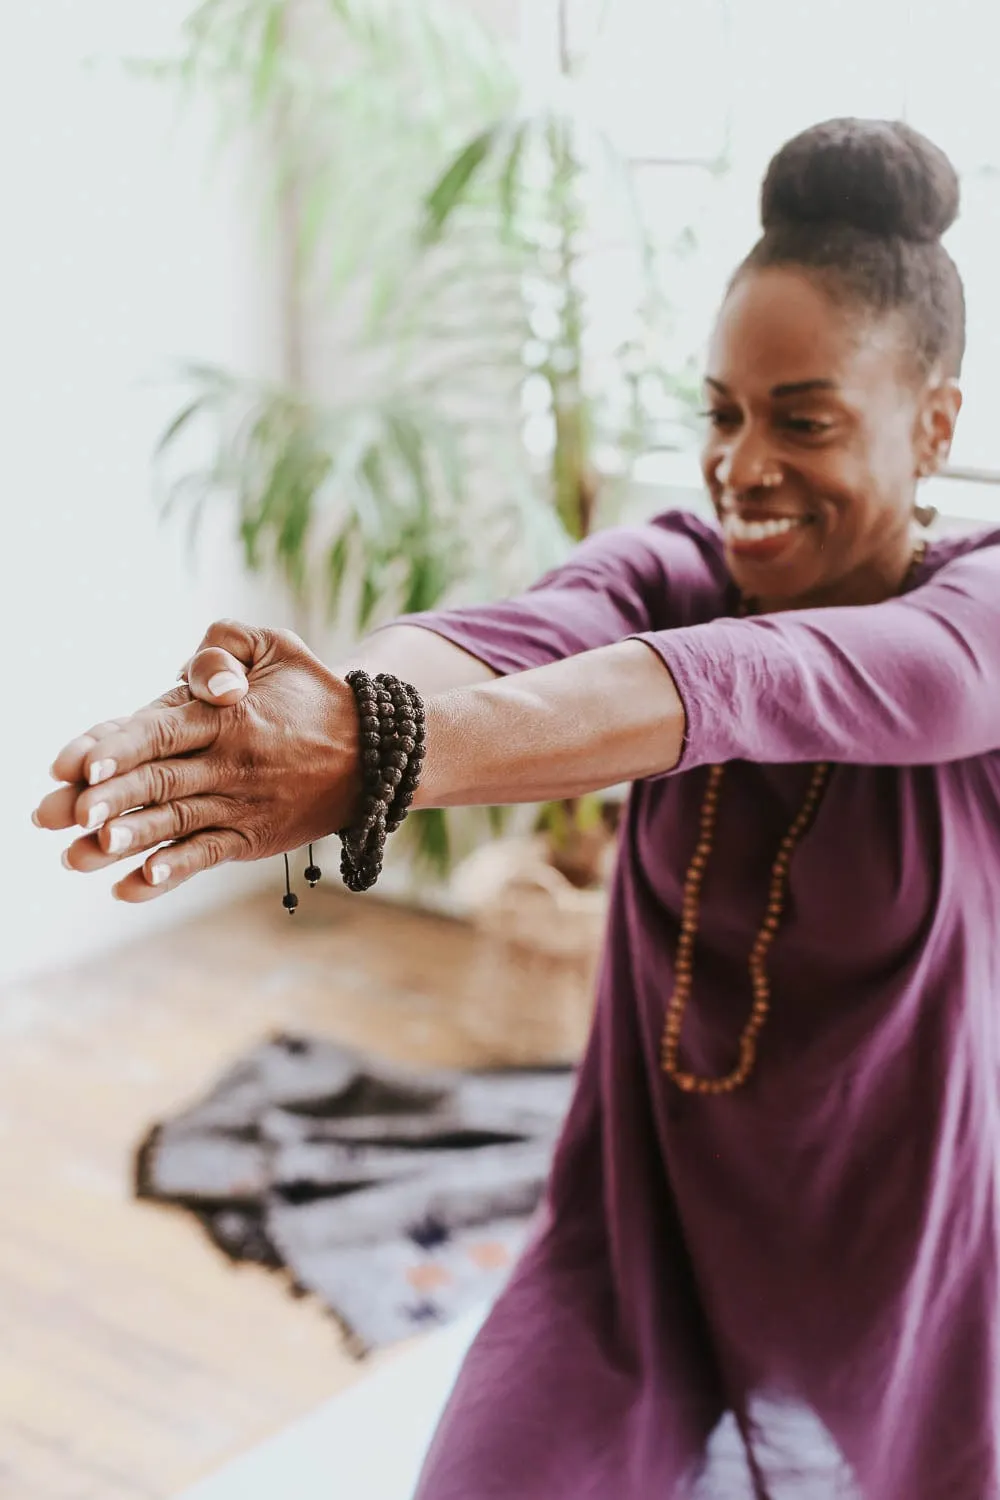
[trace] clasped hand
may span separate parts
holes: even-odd
[[[62,856],[72,870],[89,873],[144,854],[143,862],[113,888],[118,899],[133,903],[151,900],[208,868],[232,860],[257,860],[314,842],[350,822],[358,794],[358,725],[352,689],[320,662],[296,636],[224,622],[212,627],[186,668],[180,685],[131,717],[99,724],[67,745],[56,758],[51,773],[62,785],[43,800],[33,816],[37,826],[51,830],[84,829]]]

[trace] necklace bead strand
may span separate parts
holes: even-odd
[[[675,956],[674,987],[668,1003],[661,1041],[661,1069],[683,1092],[716,1095],[732,1093],[746,1082],[756,1063],[758,1038],[771,1011],[771,989],[766,966],[767,955],[779,928],[784,911],[791,858],[799,842],[813,820],[830,775],[829,764],[815,765],[806,795],[799,812],[781,842],[771,872],[765,916],[753,944],[748,963],[753,998],[749,1017],[738,1042],[738,1062],[729,1074],[719,1077],[702,1077],[680,1066],[680,1045],[685,1013],[691,998],[703,876],[712,850],[725,766],[711,766],[700,812],[698,839],[684,882],[679,939]],[[927,538],[919,537],[916,542],[903,589],[909,585],[927,553]],[[739,613],[744,617],[751,611],[747,601],[742,601]]]
[[[787,894],[787,881],[792,854],[814,816],[829,776],[829,764],[815,765],[803,804],[781,843],[772,868],[765,915],[753,945],[748,963],[753,999],[749,1017],[738,1042],[738,1062],[729,1074],[718,1077],[702,1077],[680,1066],[680,1043],[685,1013],[691,996],[702,884],[713,842],[725,767],[720,765],[711,767],[701,809],[698,840],[684,883],[680,936],[676,953],[674,987],[668,1004],[661,1044],[661,1065],[665,1074],[684,1092],[716,1096],[733,1092],[746,1082],[756,1063],[758,1037],[770,1013],[771,993],[765,960],[781,922]]]

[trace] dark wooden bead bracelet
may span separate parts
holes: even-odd
[[[426,735],[424,705],[418,690],[389,673],[378,673],[374,679],[360,669],[348,673],[346,680],[353,690],[359,718],[362,783],[360,807],[355,822],[339,831],[342,846],[341,873],[345,886],[354,893],[372,889],[381,873],[387,836],[402,825],[417,789],[424,758]]]

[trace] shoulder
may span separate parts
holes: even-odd
[[[686,510],[669,510],[639,525],[611,527],[594,534],[576,549],[570,561],[570,568],[588,577],[596,585],[609,586],[626,580],[643,591],[659,628],[702,623],[729,611],[736,604],[733,586],[726,569],[721,535],[716,527]]]
[[[1000,527],[978,529],[972,532],[945,536],[934,539],[929,545],[925,560],[915,581],[917,587],[944,573],[945,578],[957,568],[960,574],[971,570],[962,564],[971,563],[973,573],[987,574],[993,572],[1000,576]]]

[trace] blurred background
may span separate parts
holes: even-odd
[[[948,241],[966,281],[970,326],[963,415],[949,473],[928,490],[946,529],[1000,520],[1000,450],[993,400],[1000,345],[1000,131],[988,0],[833,0],[819,11],[781,0],[278,0],[38,1],[9,18],[0,61],[4,542],[0,549],[0,612],[6,645],[0,911],[0,1494],[15,1497],[153,1497],[230,1495],[404,1500],[449,1370],[515,1250],[531,1184],[509,1241],[494,1223],[468,1251],[479,1271],[451,1298],[456,1273],[420,1244],[395,1266],[424,1310],[411,1329],[387,1319],[375,1279],[364,1362],[349,1304],[361,1272],[307,1271],[275,1237],[274,1143],[255,1117],[188,1131],[202,1145],[253,1137],[259,1181],[185,1157],[168,1183],[142,1144],[240,1059],[253,1058],[257,1111],[330,1090],[328,1069],[571,1069],[586,1035],[617,797],[500,814],[422,814],[410,819],[378,897],[347,901],[325,880],[287,924],[280,867],[227,868],[144,910],[116,907],[103,877],[73,877],[28,820],[58,746],[92,722],[129,711],[168,687],[210,621],[228,615],[297,628],[328,661],[397,612],[502,595],[526,585],[593,528],[679,506],[701,507],[697,462],[700,353],[725,279],[755,237],[757,188],[768,158],[792,132],[831,115],[903,116],[946,148],[962,174],[963,213]],[[278,1032],[331,1044],[311,1082],[287,1077],[261,1042]],[[402,1457],[391,1474],[370,1436],[390,1411]],[[300,1163],[293,1181],[326,1203],[344,1184]],[[533,1114],[543,1164],[559,1100]],[[136,1200],[136,1190],[194,1208],[195,1217]],[[309,1432],[290,1423],[329,1400]]]

